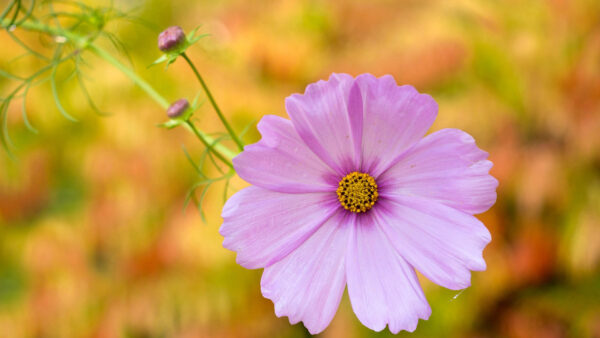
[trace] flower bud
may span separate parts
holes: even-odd
[[[189,104],[188,100],[184,98],[185,99],[180,99],[171,104],[171,105],[167,110],[167,114],[169,118],[176,118],[182,116],[183,113],[189,108]]]
[[[158,38],[158,46],[161,51],[166,52],[174,50],[181,46],[184,42],[186,37],[184,32],[182,28],[178,26],[171,26],[166,29],[162,32],[160,34]]]

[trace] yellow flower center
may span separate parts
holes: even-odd
[[[352,172],[344,177],[339,183],[339,187],[336,191],[339,200],[342,206],[347,210],[357,213],[362,213],[370,210],[378,199],[378,187],[373,177],[366,173]]]

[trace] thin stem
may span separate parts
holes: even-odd
[[[189,127],[201,142],[206,146],[208,150],[212,151],[215,155],[218,158],[224,163],[228,166],[233,169],[233,166],[231,162],[223,156],[220,152],[216,151],[212,145],[206,138],[207,136],[198,131],[198,130],[195,126],[190,120],[186,120],[185,125]]]
[[[202,77],[193,63],[185,53],[181,53],[182,56],[187,62],[192,69],[201,85],[206,93],[208,98],[216,112],[219,118],[231,136],[233,141],[236,143],[240,151],[243,151],[244,145],[225,118],[223,114],[217,104],[208,87]]]
[[[12,1],[9,6],[6,7],[4,11],[0,14],[0,19],[4,20],[5,17],[10,11],[16,2],[17,1]]]
[[[37,21],[33,21],[28,20],[18,26],[26,30],[43,32],[53,36],[63,36],[74,43],[82,49],[89,48],[95,54],[111,64],[122,72],[134,82],[138,86],[143,90],[164,109],[169,108],[169,102],[161,95],[147,82],[130,69],[124,65],[109,53],[86,38],[68,31],[64,31],[44,24]],[[205,145],[210,145],[214,142],[213,138],[198,130],[192,125],[184,124],[187,130],[193,132],[198,139]],[[236,156],[236,153],[219,143],[211,147],[213,152],[217,151],[229,159],[231,159]],[[7,19],[2,19],[0,24],[3,28],[7,28],[12,23]],[[226,161],[230,167],[231,167],[230,161]]]
[[[129,68],[124,65],[107,52],[99,47],[92,44],[89,47],[94,53],[120,70],[153,99],[164,109],[167,109],[170,105],[168,101],[161,95],[147,82],[140,77]],[[211,137],[199,131],[194,126],[193,128],[186,124],[185,123],[186,129],[191,130],[205,146],[212,144],[213,140]],[[226,156],[231,159],[237,155],[226,147],[219,143],[214,146],[211,146],[211,150],[216,154],[217,152]],[[231,165],[229,161],[224,160],[230,167]]]
[[[88,47],[92,52],[98,56],[111,64],[120,70],[134,82],[138,86],[143,90],[153,99],[164,109],[166,109],[169,107],[170,103],[161,95],[147,82],[140,77],[134,72],[119,61],[110,54],[103,49],[91,43]]]

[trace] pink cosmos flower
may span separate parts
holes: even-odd
[[[398,86],[392,76],[375,77],[367,73],[354,78],[346,74],[333,74],[328,81],[320,81],[307,87],[304,95],[294,94],[286,99],[286,109],[292,121],[276,116],[264,116],[258,125],[262,138],[258,143],[248,146],[234,160],[235,169],[242,178],[253,185],[238,192],[227,201],[222,214],[224,221],[220,231],[224,238],[224,247],[237,252],[237,263],[249,269],[264,268],[261,284],[262,294],[274,302],[276,316],[288,316],[291,324],[301,321],[312,334],[325,330],[335,314],[346,285],[354,312],[363,325],[380,332],[387,324],[392,333],[415,330],[419,318],[428,319],[431,311],[415,273],[415,269],[437,284],[455,291],[470,286],[470,271],[483,271],[487,267],[481,253],[491,239],[489,231],[473,214],[483,213],[495,203],[498,181],[488,173],[492,164],[470,135],[458,129],[444,129],[423,137],[436,117],[438,106],[431,96],[419,93],[411,86]]]

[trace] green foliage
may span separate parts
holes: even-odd
[[[45,1],[38,5],[33,0],[26,9],[20,0],[13,0],[2,13],[1,23],[12,40],[24,50],[24,54],[18,57],[31,57],[44,64],[30,75],[22,77],[0,69],[0,76],[18,84],[14,89],[1,97],[0,112],[0,140],[3,147],[12,158],[12,143],[9,133],[7,121],[8,109],[11,103],[18,98],[22,100],[21,108],[24,125],[33,133],[39,133],[28,118],[27,99],[31,89],[48,81],[54,105],[63,117],[72,122],[78,121],[62,104],[60,86],[72,81],[76,83],[91,110],[100,115],[106,115],[96,104],[85,83],[86,78],[83,69],[87,64],[85,60],[88,50],[103,58],[128,76],[164,108],[167,104],[165,99],[135,73],[121,63],[110,54],[97,46],[97,39],[105,39],[132,63],[131,58],[125,46],[116,35],[106,30],[108,24],[117,20],[140,21],[112,7],[92,7],[78,1],[61,0]],[[204,219],[201,205],[208,189],[214,182],[226,181],[224,193],[225,198],[233,171],[225,173],[214,159],[214,155],[224,160],[219,151],[228,153],[226,148],[220,144],[229,137],[221,135],[213,140],[195,128],[190,120],[193,114],[204,102],[199,102],[200,94],[198,94],[189,109],[181,116],[167,121],[158,126],[169,129],[185,124],[186,128],[192,130],[205,146],[198,165],[193,166],[202,179],[190,189],[186,199],[186,204],[191,200],[196,201]],[[184,44],[177,49],[164,54],[155,64],[166,61],[168,66],[190,47],[208,34],[198,34],[199,26],[188,34]],[[51,38],[43,51],[34,50],[13,31],[21,29],[37,32],[42,36]],[[208,178],[203,174],[204,164],[207,157],[222,175],[216,178]],[[202,186],[200,197],[196,198],[195,191]],[[60,5],[60,10],[55,10],[55,5]],[[186,152],[188,159],[193,163],[190,155]]]
[[[64,107],[60,98],[59,83],[64,84],[74,79],[91,109],[98,114],[105,115],[96,105],[86,86],[82,67],[86,50],[99,38],[106,39],[119,51],[128,56],[123,44],[115,35],[104,30],[108,23],[118,19],[135,20],[133,17],[112,7],[91,7],[79,2],[64,0],[45,1],[38,3],[32,0],[27,7],[19,0],[13,0],[3,11],[0,17],[1,26],[9,37],[23,49],[24,54],[18,57],[31,57],[45,63],[30,75],[24,77],[13,74],[9,71],[0,69],[0,76],[16,84],[15,88],[0,95],[0,118],[2,125],[0,132],[0,141],[6,152],[11,156],[12,143],[7,125],[8,108],[15,99],[21,99],[22,118],[26,127],[33,133],[37,133],[37,129],[29,121],[26,101],[31,89],[49,81],[55,107],[66,119],[74,122],[78,121]],[[41,35],[51,37],[44,51],[36,51],[14,32],[20,28],[37,32]],[[66,66],[70,69],[69,76],[60,79],[60,70]],[[54,10],[54,4],[61,4],[61,11]]]

